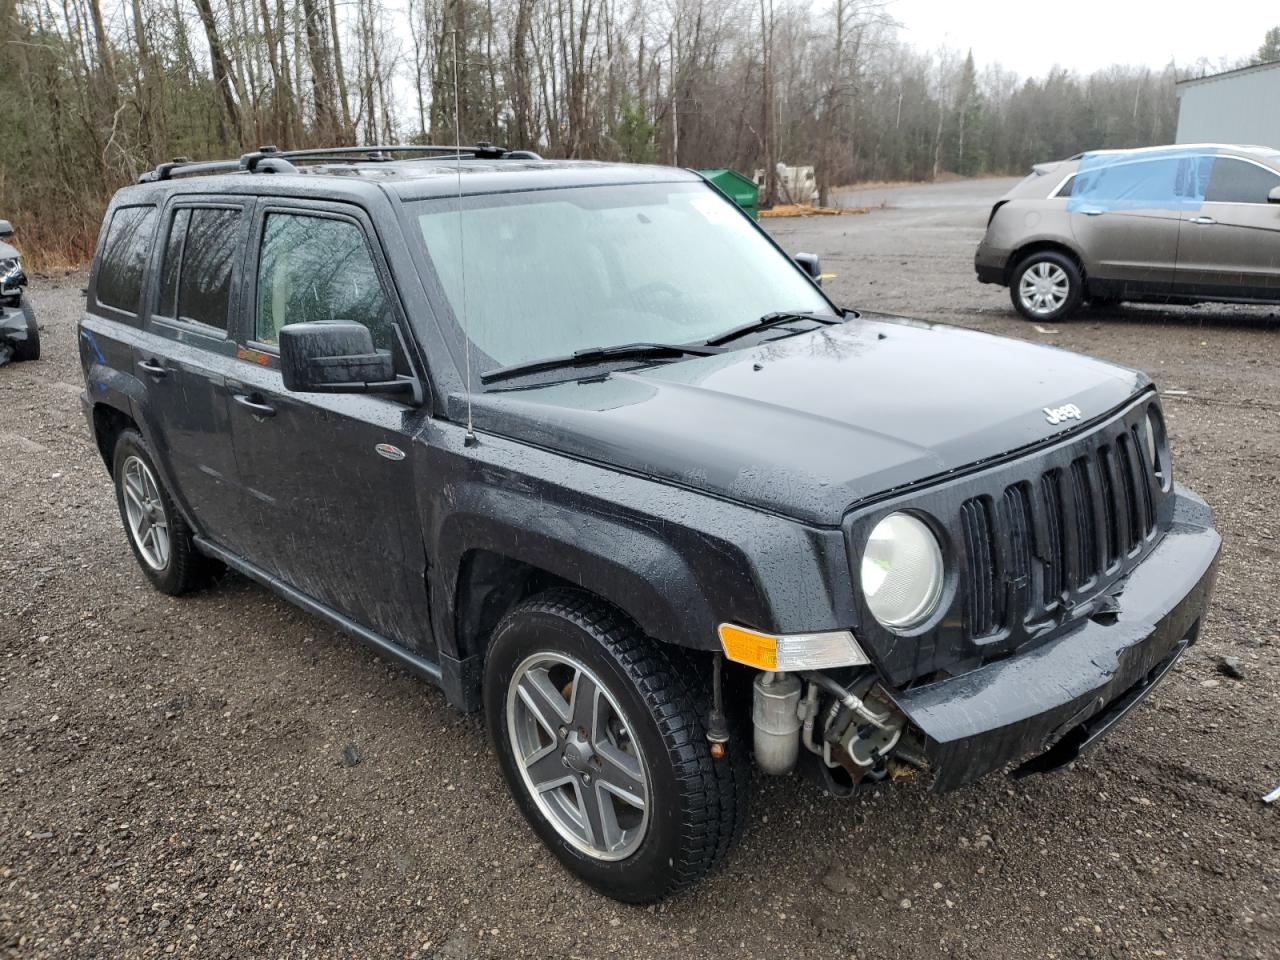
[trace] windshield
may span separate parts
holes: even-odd
[[[636,343],[698,343],[777,310],[831,314],[833,309],[812,283],[721,195],[702,183],[671,183],[559,189],[462,198],[461,229],[457,197],[413,204],[433,273],[452,310],[452,325],[470,337],[473,361],[480,372],[588,349]]]

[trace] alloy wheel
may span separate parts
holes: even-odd
[[[138,456],[130,456],[124,462],[120,480],[129,532],[135,546],[143,559],[152,570],[160,572],[168,566],[171,553],[171,544],[168,518],[157,482],[149,466]]]
[[[614,861],[631,856],[643,841],[649,820],[651,789],[645,761],[627,716],[599,677],[575,658],[561,653],[541,652],[528,657],[515,669],[507,690],[506,715],[509,736],[522,779],[537,807],[563,839],[579,851],[599,860]]]

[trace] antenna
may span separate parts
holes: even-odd
[[[478,438],[474,431],[472,404],[472,383],[471,338],[467,325],[467,291],[465,257],[465,239],[462,204],[462,144],[460,128],[460,92],[458,46],[458,29],[453,29],[453,51],[455,144],[457,144],[456,163],[459,271],[462,293],[460,325],[464,336],[464,366],[466,417],[466,432],[463,445],[470,447],[478,444]]]

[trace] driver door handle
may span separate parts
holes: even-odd
[[[1190,222],[1203,225],[1213,225],[1218,223],[1214,218],[1206,216],[1199,216],[1191,218]]]
[[[234,401],[252,412],[255,416],[264,417],[274,416],[276,412],[275,408],[262,400],[261,396],[256,394],[233,394]]]
[[[168,374],[168,370],[154,358],[151,358],[146,360],[138,361],[137,366],[151,376],[158,378],[163,378]]]

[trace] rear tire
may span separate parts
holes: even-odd
[[[117,502],[129,545],[143,573],[158,591],[174,596],[183,594],[203,584],[211,570],[211,564],[195,547],[192,530],[176,507],[161,480],[146,442],[135,429],[125,429],[117,439],[114,452],[112,475],[115,485]]]
[[[41,348],[39,328],[32,309],[25,296],[19,302],[19,307],[26,318],[27,336],[26,340],[12,345],[14,359],[18,361],[34,361],[40,359]]]
[[[518,807],[540,838],[570,871],[604,895],[624,902],[645,903],[665,897],[699,880],[723,860],[745,826],[749,788],[749,760],[740,739],[720,761],[711,758],[704,722],[710,701],[682,651],[668,648],[645,637],[630,621],[601,601],[577,591],[557,589],[533,597],[514,608],[496,628],[486,657],[483,694],[489,732],[504,776]],[[580,702],[578,692],[598,690],[603,693]],[[581,713],[583,701],[593,704],[590,714]],[[614,790],[621,783],[632,801]]]
[[[1069,255],[1053,250],[1043,250],[1031,253],[1019,262],[1011,274],[1009,289],[1013,307],[1026,319],[1033,322],[1054,322],[1068,317],[1078,309],[1084,297],[1083,277],[1077,264]]]

